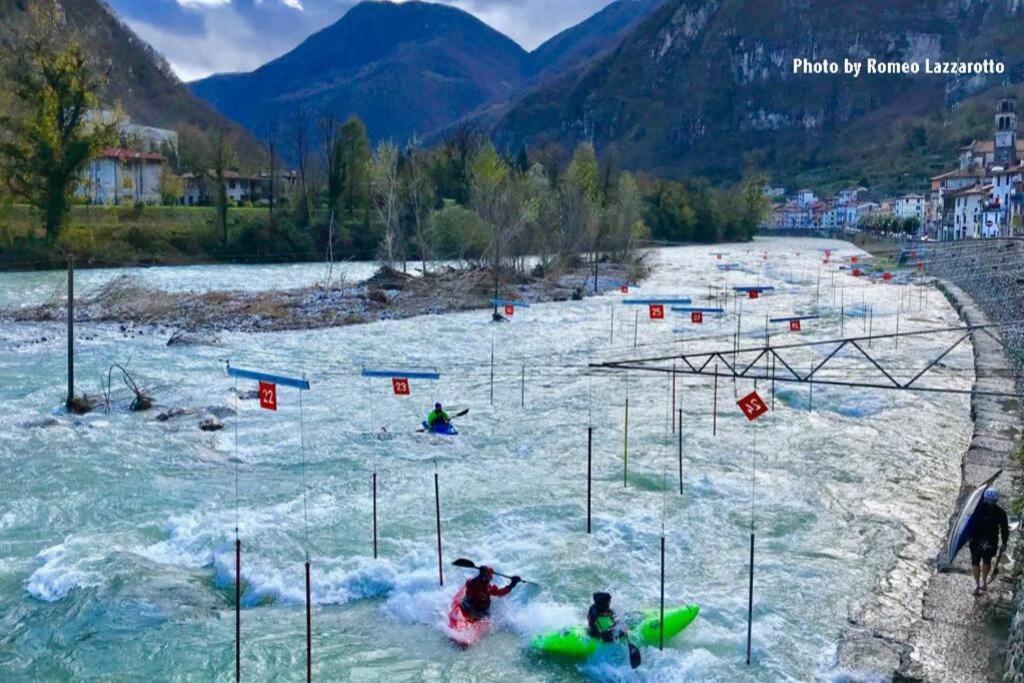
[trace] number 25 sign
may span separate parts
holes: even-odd
[[[664,305],[660,304],[651,304],[649,307],[649,315],[650,319],[655,320],[663,320],[665,316]]]
[[[754,391],[739,400],[737,404],[743,412],[747,419],[752,422],[768,411],[768,407],[756,391]]]

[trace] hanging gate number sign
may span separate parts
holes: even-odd
[[[791,320],[789,323],[791,331],[796,332],[801,332],[801,320]]]
[[[260,381],[258,389],[260,405],[262,409],[277,411],[276,384]]]
[[[393,378],[392,381],[394,394],[400,396],[409,396],[411,393],[409,380],[404,378]]]
[[[691,319],[692,323],[697,324],[702,324],[703,320],[703,311],[693,311],[691,314]]]
[[[664,305],[660,304],[652,304],[649,308],[649,315],[650,319],[655,320],[664,320]]]
[[[505,315],[510,316],[514,315],[515,311],[515,306],[511,304],[506,304],[504,307],[504,311]]]
[[[762,415],[768,412],[768,407],[756,391],[754,391],[739,400],[737,404],[749,421],[754,421]]]

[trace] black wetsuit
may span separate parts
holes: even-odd
[[[983,561],[990,564],[1000,545],[1000,538],[1004,547],[1007,543],[1009,535],[1008,519],[1005,511],[996,504],[987,503],[983,501],[978,507],[971,522],[971,527],[969,545],[972,566],[977,566]]]

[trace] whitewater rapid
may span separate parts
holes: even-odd
[[[680,496],[667,378],[660,374],[588,372],[590,362],[670,354],[681,349],[730,350],[741,306],[741,346],[762,343],[766,317],[815,313],[799,336],[773,329],[776,342],[809,340],[894,331],[901,300],[900,331],[957,325],[956,314],[936,291],[819,272],[822,248],[834,249],[833,262],[862,252],[838,241],[775,239],[748,244],[652,251],[653,276],[629,296],[690,295],[699,307],[712,286],[775,286],[761,300],[730,303],[724,316],[697,327],[678,314],[656,323],[641,309],[634,348],[634,311],[620,293],[517,310],[510,325],[494,326],[486,310],[313,331],[221,335],[220,346],[166,347],[167,330],[78,325],[78,387],[95,394],[111,363],[121,363],[156,397],[159,407],[145,414],[128,413],[129,393],[115,381],[112,412],[72,418],[59,411],[64,381],[64,330],[61,325],[0,323],[0,670],[13,679],[134,676],[186,680],[230,677],[234,661],[234,541],[237,522],[243,550],[243,670],[250,678],[301,678],[305,667],[303,565],[308,551],[312,571],[314,673],[323,680],[803,680],[832,676],[836,642],[851,613],[884,579],[910,536],[938,536],[959,482],[959,460],[972,431],[967,397],[816,386],[777,384],[774,411],[751,427],[734,404],[753,383],[721,381],[716,435],[712,435],[712,386],[708,378],[679,378],[676,392],[683,413],[684,477]],[[623,655],[576,666],[539,659],[527,650],[531,635],[581,622],[593,591],[609,590],[619,611],[657,606],[660,537],[666,536],[667,604],[699,603],[701,616],[663,651],[645,650],[643,667],[631,673]],[[493,634],[468,652],[452,648],[443,630],[446,607],[466,572],[449,564],[464,556],[537,582],[496,603]],[[130,275],[166,289],[267,287],[317,274],[311,265],[146,269]],[[280,386],[276,413],[237,397],[223,360],[235,366],[309,377],[300,413],[297,391]],[[758,554],[751,667],[744,666],[751,465],[757,459],[754,517]],[[944,341],[925,336],[872,345],[909,377]],[[60,274],[0,274],[4,302],[59,294]],[[411,397],[395,397],[388,381],[360,377],[364,366],[438,370],[439,382],[413,381]],[[469,410],[454,440],[415,433],[434,401]],[[932,384],[967,389],[973,380],[970,346],[965,343],[944,359]],[[585,534],[587,425],[594,426],[594,534]],[[440,484],[445,586],[437,585],[434,473]],[[370,476],[378,475],[379,560],[372,557]],[[623,485],[623,402],[630,397],[629,484]],[[171,407],[195,407],[198,413],[160,423],[155,415]],[[210,412],[220,415],[226,429],[208,434],[196,426]],[[492,341],[496,357],[493,406],[490,361]],[[799,358],[807,366],[826,351],[818,349]],[[113,274],[83,274],[98,286]]]

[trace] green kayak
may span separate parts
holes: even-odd
[[[611,645],[599,639],[591,637],[583,626],[577,626],[538,636],[531,641],[531,649],[541,653],[579,660],[587,659],[604,646]],[[644,611],[635,616],[628,625],[630,630],[630,641],[639,646],[659,646],[660,628],[659,609]],[[665,610],[665,642],[677,635],[695,619],[700,609],[694,604]]]

